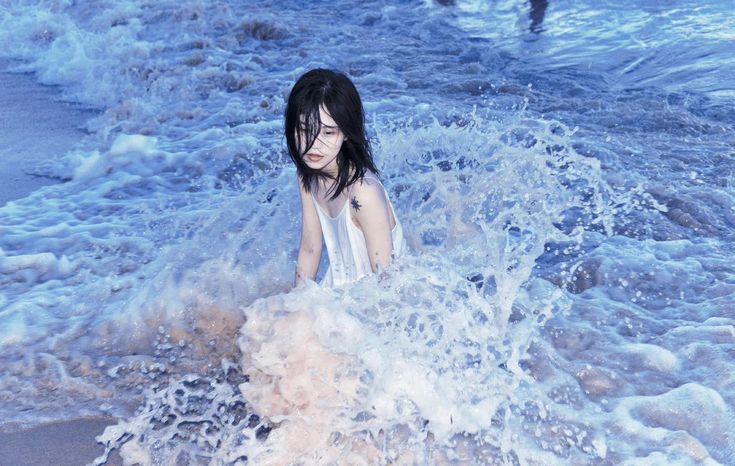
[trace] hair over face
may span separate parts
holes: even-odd
[[[370,145],[365,133],[365,122],[363,106],[356,88],[349,78],[340,72],[324,69],[313,69],[303,74],[295,83],[290,93],[285,112],[285,133],[289,154],[296,167],[306,191],[310,192],[317,180],[329,178],[335,181],[330,193],[332,199],[338,197],[346,187],[361,179],[368,170],[378,174],[372,156]],[[338,169],[336,178],[320,170],[309,167],[302,157],[310,150],[317,138],[321,128],[320,107],[324,109],[334,120],[346,138],[336,159]]]

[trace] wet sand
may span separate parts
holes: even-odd
[[[97,443],[94,438],[103,432],[106,426],[117,422],[112,418],[84,418],[74,420],[51,423],[28,429],[15,432],[0,434],[0,466],[82,466],[90,463],[104,451],[102,445]],[[114,451],[105,465],[112,466],[121,466],[124,462]]]
[[[0,60],[0,140],[0,206],[11,200],[24,197],[42,186],[61,181],[49,177],[34,175],[34,169],[45,160],[62,155],[72,149],[84,136],[83,126],[88,119],[95,115],[96,111],[77,104],[61,101],[61,92],[57,87],[40,85],[33,74],[21,74],[6,72],[13,63],[7,60]]]

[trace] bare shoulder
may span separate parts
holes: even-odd
[[[382,184],[375,173],[368,171],[356,184],[360,185],[375,186],[382,188]]]
[[[353,212],[359,217],[361,213],[375,211],[375,209],[384,210],[387,203],[387,200],[383,186],[377,179],[367,176],[356,182],[350,187],[348,195],[349,202]]]
[[[352,208],[358,211],[362,206],[371,205],[382,205],[386,203],[386,195],[382,185],[379,180],[372,175],[363,177],[362,179],[356,182],[350,187],[349,196]]]

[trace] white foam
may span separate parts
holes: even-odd
[[[619,420],[626,420],[620,423],[633,436],[647,439],[653,446],[658,445],[674,450],[688,461],[718,460],[727,463],[735,457],[735,450],[732,440],[735,436],[735,424],[731,410],[717,391],[695,383],[688,383],[660,395],[647,397],[629,397],[621,401],[615,411]],[[673,434],[680,431],[686,432],[688,436],[682,437]]]
[[[9,256],[4,254],[0,255],[0,273],[8,275],[22,275],[24,279],[28,281],[45,280],[53,278],[62,278],[70,273],[72,269],[69,261],[64,255],[59,258],[54,254],[50,252],[43,252],[43,253],[19,255],[13,255]]]
[[[636,343],[622,345],[622,349],[634,356],[640,360],[639,364],[645,368],[665,372],[673,372],[677,370],[679,366],[679,362],[677,356],[664,348],[654,345],[649,344]]]

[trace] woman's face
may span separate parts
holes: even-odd
[[[337,157],[344,141],[345,137],[337,124],[324,108],[320,106],[320,111],[321,127],[314,143],[307,153],[303,153],[305,148],[301,147],[300,150],[303,159],[307,166],[313,169],[322,171],[336,176],[337,168]],[[302,125],[302,141],[306,140],[304,129]]]

